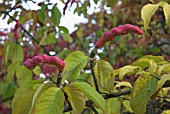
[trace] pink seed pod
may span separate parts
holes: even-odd
[[[27,68],[31,70],[35,68],[37,66],[39,66],[43,64],[44,63],[55,65],[57,66],[59,71],[63,71],[65,66],[64,60],[63,62],[60,58],[59,58],[56,56],[49,56],[45,54],[41,54],[43,55],[36,56],[31,59],[28,59],[28,60],[24,62],[24,64]]]
[[[133,25],[127,24],[123,25],[121,25],[115,28],[112,28],[109,32],[105,32],[103,36],[96,42],[95,47],[96,48],[100,48],[107,42],[113,40],[116,36],[120,35],[124,35],[129,33],[134,32],[140,35],[144,34],[144,32],[138,27]]]

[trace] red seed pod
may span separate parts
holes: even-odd
[[[96,48],[100,48],[107,42],[113,40],[116,36],[120,35],[124,35],[129,33],[134,32],[140,35],[144,34],[144,32],[138,27],[133,25],[127,24],[123,25],[121,25],[115,28],[112,28],[109,32],[105,32],[103,36],[96,42],[95,47]]]
[[[64,60],[63,62],[60,58],[59,58],[55,56],[49,56],[45,54],[41,54],[43,55],[36,56],[31,59],[28,59],[28,60],[24,62],[24,64],[27,68],[31,70],[35,68],[35,66],[39,66],[43,64],[44,63],[55,65],[57,66],[59,71],[63,71],[65,66]]]

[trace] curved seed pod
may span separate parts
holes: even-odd
[[[100,48],[107,42],[113,40],[116,36],[120,35],[124,35],[129,33],[134,32],[140,35],[142,35],[144,32],[138,27],[133,25],[127,24],[123,25],[121,25],[115,28],[112,28],[109,32],[105,32],[103,36],[96,42],[95,47],[96,48]]]
[[[37,66],[39,66],[43,64],[44,63],[55,65],[57,66],[59,71],[63,71],[65,66],[64,60],[63,62],[60,58],[59,58],[55,56],[49,56],[45,54],[40,55],[36,56],[31,59],[28,59],[28,60],[24,62],[24,64],[27,68],[31,70],[35,68]]]

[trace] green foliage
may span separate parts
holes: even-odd
[[[28,69],[24,66],[19,66],[16,71],[17,82],[19,86],[21,86],[25,83],[31,80],[32,78],[32,71]]]
[[[166,21],[166,24],[169,25],[170,25],[170,14],[169,9],[170,11],[170,5],[165,5],[163,8],[164,13]]]
[[[113,71],[113,69],[111,65],[106,61],[102,60],[97,60],[96,63],[96,65],[94,69],[95,73],[99,83],[98,83],[100,87],[101,85],[101,89],[104,88],[102,89],[109,90],[111,88],[114,82],[114,78],[111,79],[110,76]],[[110,82],[110,83],[107,82],[111,81]]]
[[[68,81],[72,82],[76,80],[85,66],[87,65],[88,58],[89,57],[85,55],[80,51],[76,51],[72,53],[65,59],[66,66],[65,69],[63,73],[65,77],[65,79],[66,77]]]
[[[9,29],[4,29],[0,28],[0,97],[0,113],[10,113],[12,105],[12,114],[67,114],[92,114],[96,113],[103,114],[133,113],[138,114],[147,114],[150,108],[147,104],[154,103],[160,107],[153,107],[153,113],[169,113],[169,93],[170,79],[169,46],[170,5],[170,0],[148,0],[152,3],[147,5],[148,1],[114,0],[94,0],[90,1],[74,0],[64,0],[56,1],[56,3],[46,0],[44,2],[32,1],[15,1],[11,2],[4,0],[0,5],[1,9],[0,13],[0,17],[7,20],[13,27]],[[134,34],[123,35],[115,37],[113,41],[109,42],[100,49],[90,52],[99,38],[114,27],[125,24],[126,23],[131,23],[143,29],[143,25],[146,32],[141,37]],[[70,30],[61,24],[64,15],[67,15],[66,10],[74,11],[74,13],[80,15],[86,19],[88,23],[79,23],[76,19],[75,31]],[[45,56],[46,64],[39,62],[43,60],[34,56],[45,54],[51,56],[57,56],[64,61],[62,66],[64,71],[58,71],[60,65],[50,62],[49,58]],[[36,67],[31,71],[25,67],[26,61],[34,67],[33,58],[37,62]],[[60,10],[59,6],[59,2],[63,2],[63,15]],[[38,10],[32,10],[30,3],[37,5]],[[93,8],[92,1],[96,4],[97,8]],[[88,56],[94,53],[94,57]],[[22,4],[27,4],[27,8]],[[92,13],[91,9],[96,9]],[[70,22],[70,17],[66,20]],[[42,74],[44,79],[40,79]],[[10,100],[12,98],[12,104]],[[141,16],[139,15],[141,11]]]
[[[69,85],[64,87],[64,91],[67,93],[69,102],[70,102],[73,109],[73,113],[75,114],[79,114],[83,111],[85,107],[85,103],[86,99],[84,93],[73,85]]]
[[[26,83],[28,84],[24,84],[21,88],[19,88],[15,94],[14,99],[12,101],[12,113],[15,114],[23,114],[21,113],[29,114],[32,104],[32,99],[34,95],[34,94],[38,88],[41,84],[39,84],[43,81],[41,80],[35,80],[37,81],[33,81]],[[24,106],[23,104],[24,102]]]
[[[170,11],[170,6],[167,2],[163,1],[160,2],[156,4],[148,4],[143,7],[141,11],[141,16],[144,22],[144,27],[146,31],[148,28],[149,23],[151,20],[151,18],[155,13],[158,9],[159,6],[164,8],[163,9],[163,10],[166,22],[167,25],[170,25],[170,16],[169,9]]]
[[[38,13],[38,18],[40,22],[44,23],[46,18],[45,11],[47,7],[46,5],[42,5],[41,8]]]
[[[34,111],[33,109],[33,114],[61,114],[63,112],[64,106],[64,96],[61,89],[55,87],[51,87],[45,91],[37,100],[35,107]]]
[[[61,34],[65,41],[69,41],[67,42],[72,43],[73,41],[71,37],[67,34],[65,33],[61,33]]]
[[[95,89],[88,84],[84,82],[76,82],[72,85],[82,91],[87,97],[91,100],[99,107],[105,112],[107,111],[106,108],[106,102],[104,98],[97,92],[96,93]]]
[[[158,9],[158,5],[150,4],[148,4],[144,6],[141,11],[141,15],[144,22],[144,26],[145,30],[147,30],[149,22],[150,22],[152,16],[156,11]]]
[[[120,112],[121,108],[121,103],[119,99],[115,98],[110,98],[112,99],[109,99],[107,103],[108,107],[108,114],[118,114]]]
[[[55,4],[51,10],[52,17],[51,18],[54,24],[57,24],[55,25],[59,26],[61,16],[61,12],[60,11]]]

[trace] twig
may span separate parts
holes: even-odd
[[[60,86],[62,78],[61,74],[62,72],[60,70],[57,76],[57,80],[56,84],[59,89],[60,87]]]
[[[97,78],[96,78],[94,70],[95,62],[94,63],[95,59],[94,58],[97,53],[97,49],[95,48],[91,51],[90,55],[91,59],[90,58],[89,63],[91,71],[93,78],[94,83],[96,88],[96,91],[99,92],[99,88],[97,82]]]
[[[99,114],[95,108],[94,109],[93,102],[91,100],[87,100],[89,101],[86,101],[86,106],[92,109],[92,110],[95,114]]]
[[[0,100],[0,104],[2,104],[2,103],[10,100],[13,99],[14,96],[13,96]]]
[[[131,89],[127,90],[119,92],[109,94],[103,95],[103,98],[106,99],[117,97],[124,95],[130,94],[131,93]]]

